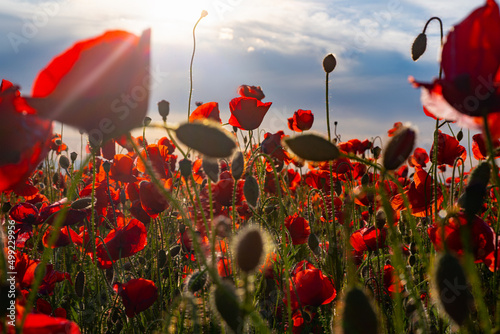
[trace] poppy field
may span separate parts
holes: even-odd
[[[500,13],[496,1],[488,0],[446,33],[441,31],[440,69],[435,78],[408,78],[422,99],[423,112],[436,123],[430,151],[418,146],[416,129],[409,123],[387,124],[387,138],[352,138],[344,142],[336,135],[334,118],[330,119],[329,81],[339,64],[332,53],[323,58],[326,121],[322,134],[310,130],[319,111],[296,109],[287,120],[290,137],[282,129],[272,134],[260,126],[272,105],[261,86],[240,85],[231,101],[191,102],[194,50],[190,68],[191,86],[185,122],[176,125],[169,121],[170,102],[150,101],[150,29],[138,35],[116,29],[79,42],[52,59],[37,75],[30,96],[21,94],[14,78],[1,80],[0,92],[0,154],[1,237],[4,245],[0,254],[0,332],[5,333],[401,333],[500,333],[500,176],[496,159],[500,154]],[[408,56],[416,60],[426,51],[428,23],[442,20],[433,16],[416,36]],[[64,125],[81,130],[81,147],[69,147],[65,140]],[[162,121],[154,122],[146,113],[153,103]],[[220,119],[219,102],[231,111],[230,119]],[[152,140],[151,131],[161,131],[163,137]],[[61,131],[54,127],[54,120],[62,124]],[[208,14],[204,10],[195,26]],[[140,128],[141,136],[130,134]]]

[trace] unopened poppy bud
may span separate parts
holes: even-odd
[[[323,60],[323,68],[326,73],[331,73],[335,68],[337,64],[337,62],[335,56],[332,54],[328,54]]]
[[[457,134],[456,138],[459,142],[460,141],[463,139],[463,132],[461,129]]]
[[[69,168],[70,164],[70,162],[67,156],[63,155],[59,155],[58,162],[60,167],[65,170]]]
[[[146,116],[143,121],[143,125],[146,127],[151,123],[152,119],[150,117]]]
[[[412,256],[411,254],[408,259],[408,263],[412,268],[415,265],[416,261],[416,256],[412,254]]]
[[[385,150],[383,160],[383,166],[388,170],[395,170],[400,167],[403,163],[410,155],[412,153],[415,142],[416,137],[416,133],[414,129],[408,126],[402,126],[394,135],[390,140]]]
[[[70,155],[71,160],[74,165],[75,160],[76,161],[78,154],[76,152],[72,152]]]
[[[381,149],[380,147],[376,146],[371,149],[372,154],[373,154],[375,159],[378,159],[380,157]]]
[[[218,161],[213,159],[203,158],[202,162],[202,166],[205,173],[211,181],[215,183],[218,182],[220,170]]]
[[[183,159],[179,161],[179,167],[181,175],[182,176],[186,179],[187,179],[190,177],[192,172],[191,167],[191,161],[187,159]]]
[[[110,162],[106,160],[106,162],[105,160],[102,164],[103,169],[106,173],[107,174],[108,174],[110,170],[111,164]]]
[[[236,263],[241,270],[247,273],[254,271],[259,265],[263,256],[264,250],[264,239],[261,231],[257,228],[253,227],[249,227],[244,230],[240,232],[238,239],[236,242],[236,246],[234,249],[236,250],[235,255]]]
[[[318,253],[319,251],[319,238],[313,233],[311,233],[308,238],[308,242],[307,243],[309,247],[314,253]]]
[[[162,117],[164,121],[169,114],[169,102],[165,100],[161,100],[163,101],[158,102],[158,110],[161,117]]]
[[[375,220],[375,224],[377,229],[382,229],[385,225],[387,221],[387,217],[385,212],[383,209],[379,209],[376,213]]]
[[[165,250],[161,249],[158,252],[157,259],[157,263],[159,268],[160,268],[164,267],[167,262],[167,256]]]
[[[413,42],[411,51],[413,60],[416,61],[422,56],[426,49],[427,39],[426,34],[424,33],[420,33]]]
[[[343,190],[342,186],[342,182],[339,180],[337,180],[334,185],[334,189],[336,194],[339,196],[341,195]]]
[[[78,210],[82,210],[90,208],[92,204],[92,198],[90,197],[82,197],[72,202],[71,207],[73,209]]]
[[[487,186],[489,182],[491,172],[489,163],[485,162],[481,162],[472,172],[468,184],[465,189],[464,193],[459,199],[458,204],[465,209],[465,213],[470,217],[473,216],[479,212],[483,206],[484,198],[487,192]]]
[[[375,334],[378,333],[378,323],[376,314],[368,298],[364,292],[358,288],[354,287],[346,294],[344,310],[342,317],[342,326],[345,334],[364,333],[371,333]],[[360,314],[363,318],[363,321],[360,321]]]
[[[9,203],[11,202],[5,202],[2,206],[2,211],[4,214],[8,212],[9,212],[12,207],[13,206]]]
[[[235,286],[227,281],[222,281],[214,288],[212,296],[212,304],[217,312],[220,316],[232,330],[233,332],[238,333],[242,332],[243,319],[243,315],[240,309],[240,303],[239,298],[236,292]]]
[[[85,274],[83,271],[79,271],[77,275],[75,281],[75,291],[76,295],[80,298],[82,298],[84,294],[85,280]]]
[[[233,157],[231,164],[231,173],[233,177],[236,181],[240,179],[243,174],[245,165],[245,163],[243,155],[241,151],[238,151]]]
[[[457,258],[449,253],[445,253],[439,260],[436,268],[435,281],[437,287],[439,299],[447,314],[459,325],[463,324],[470,314],[471,309],[471,305],[473,305],[473,298],[469,290],[469,286],[464,271]]]
[[[361,183],[363,187],[365,187],[369,185],[370,178],[369,177],[368,173],[366,173],[362,176],[361,181]]]
[[[245,180],[244,187],[244,195],[248,204],[255,208],[257,205],[258,200],[259,196],[259,187],[257,181],[253,175],[248,175]]]
[[[201,18],[206,17],[208,14],[209,13],[205,10],[202,10],[201,14]]]
[[[207,284],[207,280],[208,278],[206,272],[197,270],[185,280],[187,281],[186,286],[187,290],[193,293],[202,290]]]

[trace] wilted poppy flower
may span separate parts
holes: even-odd
[[[63,53],[55,58],[38,74],[33,86],[33,98],[28,100],[38,111],[40,115],[87,131],[91,141],[98,144],[141,125],[147,111],[149,95],[149,83],[151,75],[149,73],[150,30],[146,30],[140,37],[124,31],[109,31],[98,37],[79,42]]]
[[[500,96],[498,92],[500,59],[500,45],[497,40],[500,33],[500,18],[499,9],[495,1],[488,0],[485,5],[475,10],[466,18],[449,32],[441,54],[441,65],[443,69],[444,77],[431,83],[425,83],[415,82],[413,78],[409,78],[415,86],[422,88],[422,102],[426,109],[438,117],[454,121],[460,126],[471,128],[482,129],[482,116],[485,112],[488,116],[489,127],[495,139],[500,136],[500,128],[497,124],[500,120]]]
[[[17,87],[8,81],[2,80],[0,87],[0,132],[4,141],[0,147],[0,192],[7,190],[11,190],[23,185],[28,178],[44,158],[48,152],[52,129],[52,122],[40,119],[34,109],[27,105],[25,100],[21,97]]]
[[[304,217],[299,217],[298,212],[293,215],[289,216],[285,219],[285,225],[289,232],[292,239],[292,245],[298,245],[307,243],[310,232],[310,228],[309,223]]]
[[[132,279],[123,284],[119,283],[115,283],[113,286],[114,291],[121,297],[127,317],[132,318],[139,313],[147,309],[154,304],[158,296],[157,288],[153,281],[141,278],[137,279]]]
[[[482,134],[475,134],[472,138],[472,149],[473,155],[475,159],[480,160],[486,159],[489,155],[489,153],[487,150],[485,142]],[[496,150],[496,157],[500,157],[500,140],[496,140],[493,142],[494,150]]]
[[[437,164],[446,164],[450,166],[453,166],[457,158],[466,159],[467,153],[465,147],[459,144],[458,140],[455,138],[439,131],[438,137],[438,141]],[[434,143],[430,152],[430,156],[434,156]],[[458,161],[457,165],[461,165],[461,161]]]
[[[442,224],[435,224],[429,227],[427,232],[435,248],[440,251],[444,249],[444,243],[446,243],[447,249],[451,250],[459,255],[463,254],[465,250],[462,241],[461,231],[468,226],[466,215],[462,210],[459,213],[448,218],[444,226],[444,231]],[[474,216],[470,225],[470,232],[466,234],[469,239],[476,262],[482,262],[495,248],[494,230],[483,220],[479,216]],[[444,232],[444,239],[442,238]]]
[[[320,269],[316,268],[305,260],[298,263],[293,271],[289,288],[290,288],[291,300],[293,309],[298,308],[298,300],[304,306],[318,306],[330,303],[336,296],[336,292],[332,280],[325,276]]]
[[[136,219],[131,219],[127,225],[119,227],[110,231],[104,240],[104,243],[99,243],[96,249],[96,253],[99,260],[99,266],[102,268],[110,268],[113,261],[123,258],[129,257],[144,249],[147,243],[147,234],[146,229],[143,223]]]
[[[289,129],[297,132],[301,132],[307,130],[309,130],[312,126],[314,120],[314,116],[311,110],[306,110],[298,109],[298,110],[294,112],[293,116],[290,118],[288,118],[288,125]]]
[[[209,102],[203,104],[199,106],[193,111],[189,117],[189,122],[194,122],[192,121],[198,120],[211,119],[217,122],[221,123],[219,107],[217,102]]]
[[[229,104],[231,115],[229,120],[229,124],[244,130],[253,130],[259,127],[264,117],[271,106],[272,102],[268,102],[264,103],[255,98],[249,97],[239,97],[231,100]]]
[[[264,99],[265,96],[260,86],[259,86],[240,85],[238,89],[238,94],[243,97],[248,97],[255,98],[260,101],[260,100]]]

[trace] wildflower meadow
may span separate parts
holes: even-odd
[[[33,334],[58,333],[344,333],[348,334],[399,333],[500,333],[500,176],[496,158],[500,156],[500,11],[495,0],[487,0],[446,33],[439,18],[434,16],[416,34],[407,57],[417,61],[426,51],[429,29],[441,28],[440,67],[434,78],[410,77],[409,82],[421,96],[423,111],[435,124],[430,151],[417,146],[417,129],[405,120],[386,126],[387,138],[352,138],[342,141],[336,133],[336,120],[331,116],[330,79],[341,64],[332,52],[323,57],[325,110],[295,109],[284,123],[294,135],[285,135],[284,129],[270,133],[261,125],[272,105],[259,82],[234,87],[234,99],[226,101],[195,102],[192,97],[194,49],[191,58],[189,99],[184,122],[170,122],[170,101],[150,101],[150,29],[139,35],[115,29],[75,43],[37,72],[31,94],[21,94],[15,77],[0,81],[0,234],[3,245],[0,255],[0,332]],[[81,146],[67,145],[64,129],[70,126],[81,131]],[[310,130],[320,112],[327,116],[321,133]],[[146,115],[152,104],[162,119],[156,122]],[[232,112],[229,120],[220,118],[219,103]],[[197,25],[208,13],[203,11],[193,29],[193,39]],[[139,129],[143,135],[133,136],[130,131]],[[151,131],[163,134],[154,140]]]

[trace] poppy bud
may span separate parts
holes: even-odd
[[[143,121],[143,126],[147,127],[150,124],[152,120],[150,117],[146,116]]]
[[[394,135],[390,140],[385,150],[383,160],[383,166],[388,170],[394,170],[401,166],[405,160],[409,157],[413,149],[415,142],[416,137],[416,133],[414,129],[408,126],[402,126]]]
[[[368,334],[374,334],[378,333],[378,328],[377,317],[369,300],[363,291],[355,287],[346,294],[344,311],[342,317],[342,326],[345,334],[363,333]],[[360,314],[363,318],[363,321],[360,321]]]
[[[414,266],[416,262],[416,259],[415,254],[414,256],[413,254],[409,256],[408,260],[408,264],[412,267]]]
[[[238,240],[236,241],[235,254],[236,263],[242,271],[248,273],[254,270],[258,267],[261,261],[264,251],[264,242],[262,234],[260,230],[256,228],[250,227],[240,232]]]
[[[413,60],[416,61],[422,56],[426,49],[427,39],[426,34],[424,33],[420,33],[413,42],[411,51]]]
[[[82,198],[75,200],[71,205],[71,209],[80,210],[82,210],[87,209],[91,207],[92,201],[91,197],[82,197]]]
[[[76,161],[78,154],[76,152],[72,152],[70,155],[71,160],[74,165],[75,160]]]
[[[157,259],[157,263],[159,268],[160,268],[164,267],[167,261],[167,257],[166,252],[162,249],[161,248],[158,252]]]
[[[217,312],[226,323],[235,333],[239,333],[243,332],[242,328],[243,324],[243,316],[240,310],[239,299],[235,288],[232,284],[227,281],[221,281],[220,285],[217,285],[213,292],[212,298],[214,307]]]
[[[206,17],[208,14],[209,13],[205,10],[202,10],[201,14],[201,18]]]
[[[240,179],[243,174],[245,166],[245,163],[243,155],[241,151],[238,151],[233,157],[231,165],[231,172],[233,177],[236,181]]]
[[[103,169],[106,173],[107,175],[110,172],[111,164],[110,162],[106,160],[102,164]]]
[[[370,179],[368,173],[366,173],[362,176],[361,181],[361,183],[363,187],[367,187],[369,184]]]
[[[380,157],[381,149],[380,147],[376,146],[371,149],[372,154],[373,154],[375,159],[378,159]]]
[[[12,207],[13,206],[9,203],[11,202],[5,202],[2,206],[2,211],[4,214],[8,212],[9,212]]]
[[[219,178],[220,169],[219,168],[219,164],[217,160],[215,160],[204,158],[202,161],[202,166],[205,173],[211,181],[215,183],[218,182]]]
[[[158,102],[158,110],[160,115],[163,119],[165,121],[167,116],[169,115],[169,102],[165,100],[161,100],[163,101]]]
[[[207,275],[205,271],[201,271],[197,270],[185,280],[187,281],[186,286],[187,290],[188,290],[193,293],[202,290],[207,284]]]
[[[60,167],[65,170],[69,168],[70,164],[70,162],[67,156],[63,155],[59,155],[58,162]]]
[[[375,221],[375,225],[377,229],[382,229],[385,225],[387,221],[387,217],[385,212],[383,209],[379,209],[376,213]]]
[[[342,186],[342,182],[339,180],[338,179],[336,183],[335,181],[334,187],[335,193],[339,196],[341,195],[343,190]]]
[[[188,179],[191,175],[191,161],[187,159],[183,159],[179,161],[179,167],[181,175],[182,177],[183,175],[184,179]]]
[[[77,275],[75,281],[75,292],[78,297],[82,298],[84,293],[85,281],[85,274],[83,271],[79,271]]]
[[[258,200],[259,196],[259,186],[254,176],[250,175],[248,175],[245,180],[244,187],[244,195],[248,204],[249,204],[253,207],[256,207],[257,205]]]
[[[457,134],[456,138],[459,142],[460,141],[463,139],[463,133],[462,128]]]
[[[204,104],[202,101],[196,101],[195,103],[196,107],[198,107]]]
[[[439,299],[447,314],[459,325],[463,324],[464,322],[469,316],[471,310],[471,306],[473,302],[473,298],[469,290],[468,283],[464,271],[457,258],[449,253],[445,253],[438,261],[435,279],[437,287]]]
[[[332,54],[328,54],[323,60],[323,68],[326,73],[331,73],[335,68],[337,64],[337,62],[335,56]]]
[[[311,233],[308,238],[308,242],[307,242],[309,247],[314,253],[318,253],[319,251],[319,240],[315,233]]]
[[[487,186],[489,181],[491,172],[490,169],[490,165],[486,162],[481,162],[472,172],[467,186],[466,186],[464,194],[460,197],[459,201],[459,205],[465,209],[466,215],[470,217],[475,215],[481,210],[487,190]]]

